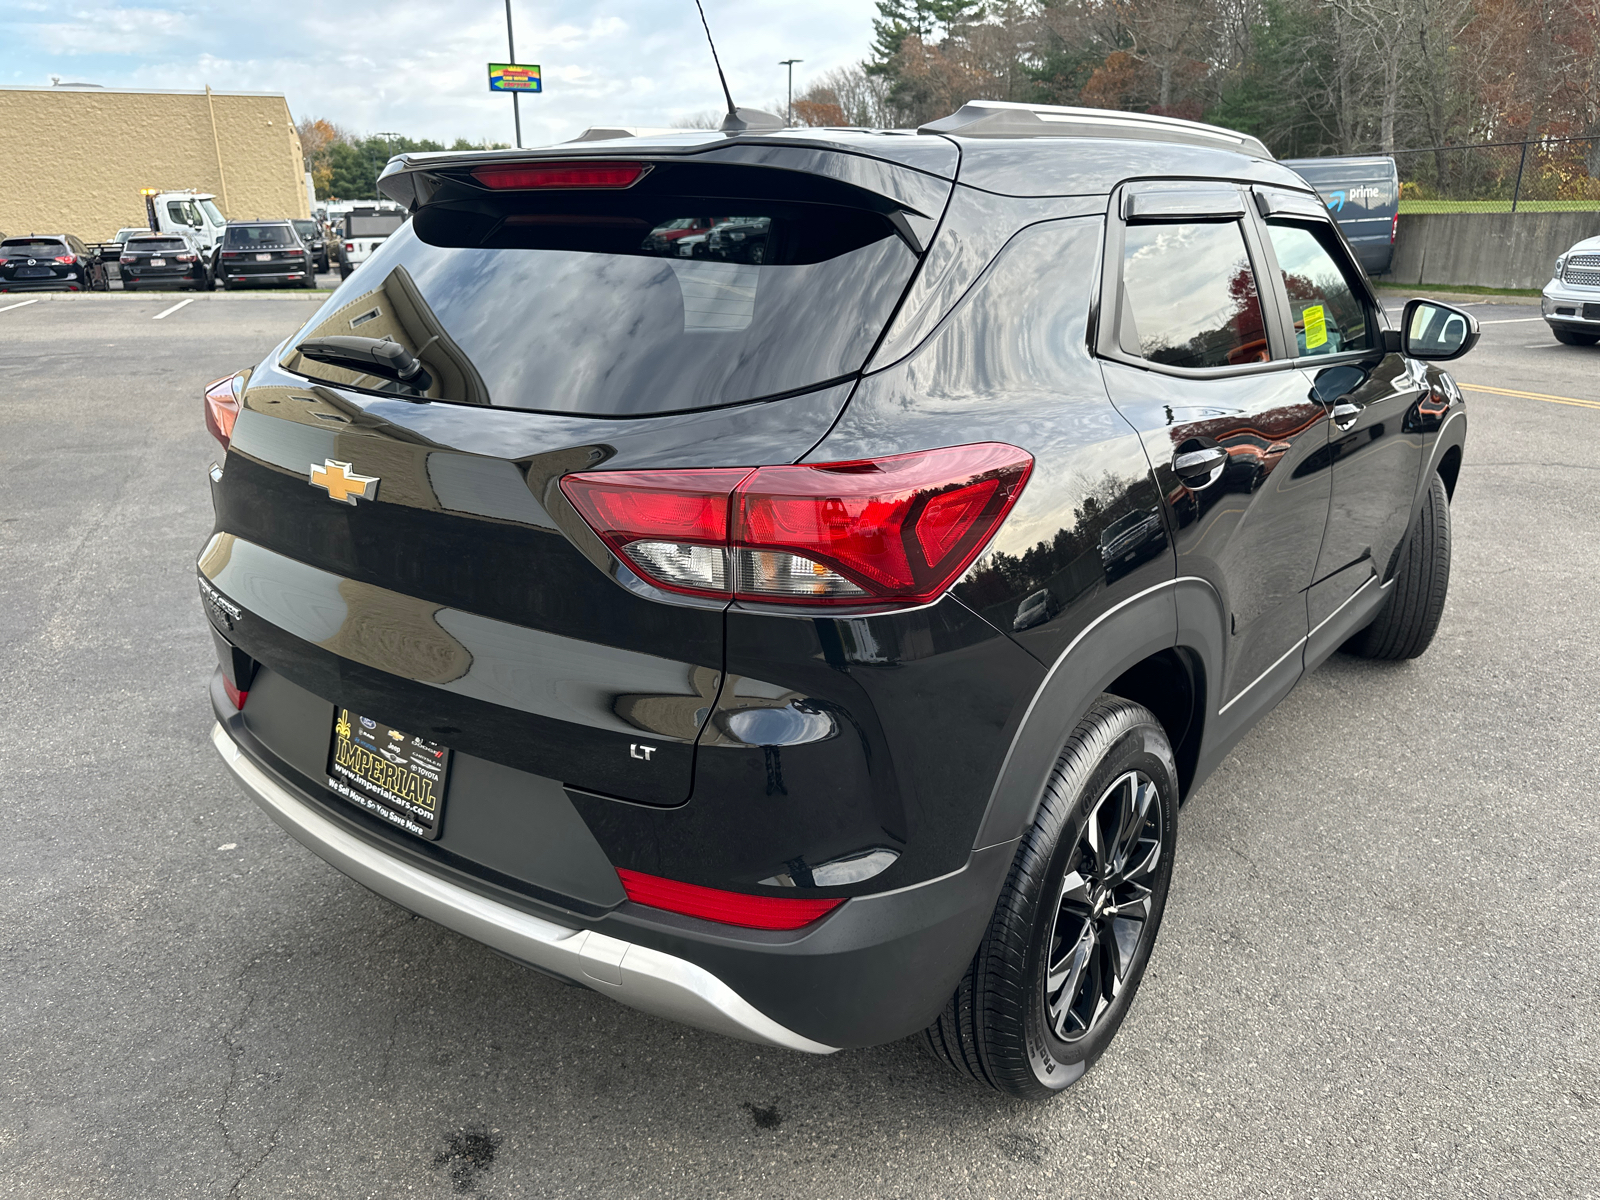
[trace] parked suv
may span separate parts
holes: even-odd
[[[216,275],[226,291],[251,284],[280,283],[306,287],[315,287],[315,272],[312,251],[300,239],[288,220],[268,221],[230,222],[226,228],[216,267]]]
[[[372,208],[363,208],[349,211],[342,219],[342,236],[337,243],[337,256],[341,278],[347,278],[381,246],[387,238],[401,228],[407,219],[406,213]]]
[[[1542,313],[1557,341],[1568,345],[1592,346],[1600,341],[1600,236],[1579,241],[1556,259],[1552,278],[1543,290]]]
[[[912,134],[770,129],[691,140],[676,134],[543,150],[402,155],[379,184],[414,215],[294,336],[205,395],[217,524],[199,559],[199,587],[218,648],[213,743],[248,793],[297,840],[372,890],[520,960],[653,1013],[763,1043],[822,1054],[918,1033],[951,1066],[1013,1096],[1049,1097],[1104,1052],[1132,1002],[1167,902],[1182,802],[1298,680],[1338,648],[1379,660],[1418,656],[1434,637],[1449,575],[1449,508],[1467,427],[1461,391],[1434,362],[1465,354],[1478,336],[1471,316],[1416,300],[1393,331],[1323,202],[1250,137],[1166,117],[975,103]],[[760,263],[685,257],[661,234],[709,205],[764,223]]]
[[[330,264],[326,238],[320,222],[314,219],[291,219],[291,223],[303,244],[311,250],[314,261],[314,271],[324,272],[330,270]]]
[[[138,234],[127,239],[118,260],[123,290],[127,291],[153,287],[167,288],[186,287],[196,290],[214,290],[215,282],[204,248],[193,233]]]
[[[0,292],[57,290],[64,291],[109,290],[105,264],[79,239],[71,234],[14,236],[0,240]]]

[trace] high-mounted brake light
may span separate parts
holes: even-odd
[[[741,469],[587,472],[563,476],[562,491],[599,537],[640,576],[667,590],[715,598],[814,605],[917,604],[940,596],[982,551],[1015,503],[1032,469],[1030,454],[1002,443],[981,443],[868,460]]]
[[[618,867],[617,872],[628,898],[633,902],[686,915],[741,927],[770,930],[794,930],[808,925],[842,905],[845,898],[794,898],[743,894],[670,880]]]
[[[639,162],[577,162],[528,163],[500,166],[483,166],[472,170],[473,178],[486,187],[497,190],[526,190],[552,188],[590,189],[618,189],[630,187],[650,169],[647,165]]]
[[[234,375],[214,381],[207,386],[204,393],[204,408],[206,428],[221,444],[225,452],[228,448],[233,430],[240,408],[238,389],[239,375]]]

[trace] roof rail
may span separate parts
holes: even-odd
[[[965,103],[955,114],[919,127],[920,134],[954,134],[966,137],[1087,137],[1144,140],[1195,145],[1229,150],[1272,161],[1273,156],[1258,138],[1214,126],[1173,117],[1101,109],[1023,104],[1000,101],[978,100]]]

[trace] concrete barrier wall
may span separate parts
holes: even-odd
[[[1384,281],[1404,284],[1465,285],[1504,288],[1541,288],[1550,280],[1554,259],[1580,239],[1600,235],[1600,212],[1522,212],[1500,213],[1401,214],[1393,259]]]

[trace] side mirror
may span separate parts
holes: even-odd
[[[1426,361],[1450,361],[1464,356],[1476,345],[1481,333],[1478,321],[1470,314],[1451,305],[1419,298],[1409,301],[1404,309],[1401,324],[1402,349],[1407,356]]]

